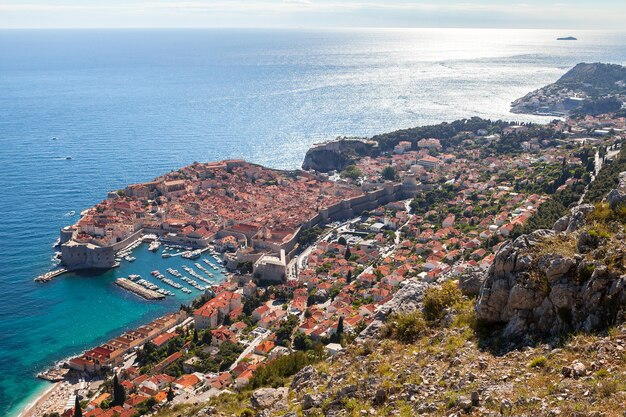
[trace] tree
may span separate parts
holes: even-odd
[[[193,336],[193,340],[192,338],[194,344],[197,344],[198,342],[198,334],[196,329],[194,328]]]
[[[311,338],[303,333],[299,332],[297,332],[294,338],[293,347],[298,350],[306,351],[312,349],[313,345],[313,342]]]
[[[346,278],[346,283],[349,284],[352,282],[352,270],[348,270],[348,272]]]
[[[167,402],[171,402],[174,398],[174,392],[173,392],[171,384],[170,385],[167,394],[167,398],[166,396]]]
[[[347,242],[344,236],[340,236],[337,242],[339,244],[345,246],[347,245]]]
[[[340,316],[338,322],[336,332],[339,337],[342,335],[344,331],[344,327],[343,316]]]
[[[211,331],[207,329],[208,330],[205,330],[202,336],[202,340],[203,344],[210,345],[212,342],[212,335]]]
[[[340,176],[343,178],[349,178],[355,180],[362,176],[362,172],[359,168],[354,165],[348,165],[345,170],[340,172]]]
[[[305,246],[313,242],[323,233],[323,229],[318,226],[314,226],[314,227],[303,230],[299,233],[298,238],[298,243]]]
[[[391,166],[387,166],[382,170],[381,174],[382,178],[389,181],[393,181],[396,180],[397,176],[396,170]]]
[[[344,255],[344,259],[349,260],[351,256],[351,252],[349,247],[347,247]]]
[[[111,403],[112,407],[119,405],[123,405],[126,398],[126,394],[125,389],[119,382],[117,374],[115,374],[113,381],[113,400]]]
[[[75,402],[74,412],[73,417],[82,417],[82,411],[78,395],[76,395]]]

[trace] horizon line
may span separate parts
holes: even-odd
[[[550,31],[594,32],[626,32],[626,29],[619,29],[615,28],[611,29],[587,28],[583,29],[579,28],[529,27],[476,27],[468,26],[464,27],[452,26],[424,26],[418,27],[408,26],[404,27],[400,26],[391,26],[387,27],[381,26],[290,26],[116,26],[88,27],[56,26],[45,27],[0,27],[0,30],[153,30],[157,29],[164,30],[213,30],[217,29],[228,30],[240,30],[244,29],[251,30],[422,30],[426,29],[431,30],[523,30],[535,31],[537,30]]]

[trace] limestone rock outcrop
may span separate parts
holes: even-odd
[[[496,254],[493,262],[486,274],[476,306],[477,318],[487,323],[504,324],[504,337],[522,337],[533,334],[555,335],[578,331],[591,331],[600,329],[620,320],[622,307],[626,302],[626,276],[622,268],[608,267],[606,264],[623,262],[625,247],[615,247],[588,227],[584,227],[587,215],[594,210],[592,205],[581,205],[571,209],[571,214],[557,221],[553,230],[539,230],[503,244]],[[612,192],[613,196],[622,196]],[[564,242],[560,248],[558,242]]]
[[[362,341],[368,338],[372,338],[376,336],[390,314],[395,313],[407,313],[419,309],[426,290],[431,284],[424,282],[411,279],[403,282],[401,287],[394,295],[392,299],[380,307],[375,316],[373,321],[360,334],[356,341]]]

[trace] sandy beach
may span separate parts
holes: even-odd
[[[19,417],[33,417],[45,413],[44,408],[52,397],[56,394],[57,391],[64,382],[58,382],[53,384],[47,389],[36,399],[32,402],[28,404],[25,408],[19,415]]]
[[[68,399],[79,390],[83,396],[93,383],[71,380],[67,380],[55,383],[34,401],[25,407],[24,411],[19,414],[19,417],[40,417],[47,413],[51,413],[55,412],[62,413],[65,409]]]

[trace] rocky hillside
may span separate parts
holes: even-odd
[[[626,341],[626,327],[615,327],[599,335],[579,335],[569,338],[567,342],[539,343],[524,348],[500,349],[504,344],[500,336],[485,336],[493,331],[478,326],[473,313],[474,301],[445,285],[432,287],[427,294],[414,287],[412,302],[419,306],[415,312],[390,314],[376,337],[368,337],[353,344],[334,357],[302,369],[284,387],[268,387],[236,394],[225,394],[206,404],[176,408],[160,413],[159,417],[198,416],[286,416],[463,416],[614,416],[626,399],[626,374],[624,367],[626,357],[623,346]]]
[[[555,84],[572,89],[579,89],[583,92],[594,98],[609,94],[621,94],[626,93],[626,68],[620,65],[613,64],[593,63],[580,63],[573,68],[561,77]]]
[[[621,107],[626,98],[626,68],[620,65],[597,63],[580,63],[570,70],[554,83],[534,91],[514,101],[510,110],[514,113],[547,114],[599,114],[618,111]]]

